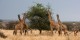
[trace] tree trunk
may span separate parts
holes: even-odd
[[[30,29],[31,31],[31,35],[32,33],[32,29]]]
[[[38,30],[41,32],[38,34],[41,34],[42,30]]]

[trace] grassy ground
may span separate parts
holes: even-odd
[[[33,31],[32,35],[29,30],[27,35],[22,34],[24,35],[20,35],[18,32],[18,35],[14,36],[16,35],[13,35],[13,30],[1,30],[1,32],[2,32],[8,37],[6,38],[5,39],[0,37],[0,40],[80,40],[80,31],[76,37],[75,35],[74,37],[73,32],[68,32],[70,33],[69,36],[63,36],[65,35],[58,36],[58,33],[54,33],[52,36],[50,33],[50,31],[42,31],[42,34],[40,35],[38,30],[33,30]]]

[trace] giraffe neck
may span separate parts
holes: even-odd
[[[62,24],[62,23],[59,18],[59,15],[57,13],[57,18],[58,24]]]
[[[50,22],[52,20],[51,13],[48,9],[48,16]]]
[[[50,22],[50,23],[54,23],[54,20],[52,20],[51,13],[48,9],[48,18]]]

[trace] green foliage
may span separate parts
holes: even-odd
[[[30,27],[34,29],[44,30],[42,29],[46,30],[49,30],[50,29],[50,25],[48,24],[50,24],[48,19],[47,8],[45,8],[42,4],[38,4],[36,5],[31,7],[31,9],[26,13],[25,13],[27,18],[30,20]]]

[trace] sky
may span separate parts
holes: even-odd
[[[80,21],[80,0],[0,0],[0,19],[4,19],[13,20],[17,20],[18,19],[17,16],[18,14],[23,15],[21,14],[29,10],[29,8],[37,3],[40,3],[44,5],[44,6],[49,5],[51,7],[52,15],[53,13],[52,17],[56,20],[56,14],[59,14],[61,22],[62,21]]]

